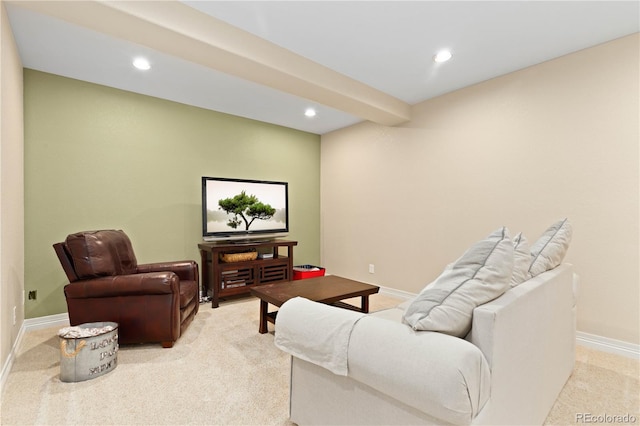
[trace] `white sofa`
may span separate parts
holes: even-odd
[[[575,278],[571,265],[562,264],[509,289],[500,297],[473,309],[471,330],[465,339],[434,331],[415,331],[402,321],[407,302],[395,308],[365,315],[297,298],[289,301],[280,308],[276,325],[276,346],[292,354],[291,373],[290,420],[300,425],[480,424],[493,425],[542,424],[573,369],[575,358]]]

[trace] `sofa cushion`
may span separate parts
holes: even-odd
[[[81,232],[67,236],[65,243],[73,262],[75,271],[79,279],[85,279],[94,277],[129,274],[137,273],[137,261],[130,241],[127,235],[121,230],[101,230]]]
[[[560,265],[565,256],[572,238],[572,227],[567,218],[552,224],[535,243],[531,246],[531,263],[529,269],[530,276],[535,276],[541,273],[554,268]]]
[[[401,304],[394,307],[380,310],[370,313],[369,316],[373,316],[387,320],[399,323],[403,323],[403,316],[406,309],[406,305],[404,308]]]
[[[513,270],[514,248],[506,228],[502,227],[484,239],[471,246],[454,264],[451,269],[447,269],[434,281],[425,287],[407,309],[403,320],[415,330],[437,331],[463,338],[471,327],[473,309],[477,306],[492,300],[504,293],[509,286]]]
[[[531,256],[530,247],[527,240],[521,232],[513,238],[514,252],[514,266],[510,286],[514,287],[529,279],[530,277],[529,269],[531,262]]]

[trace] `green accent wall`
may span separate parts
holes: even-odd
[[[283,181],[289,182],[290,233],[288,238],[299,241],[294,250],[294,264],[318,264],[320,257],[320,136],[296,130],[32,70],[24,69],[25,168],[25,292],[37,290],[37,300],[25,300],[25,319],[67,312],[62,288],[68,283],[51,244],[64,240],[68,234],[83,230],[122,229],[130,236],[139,263],[188,259],[201,260],[196,246],[201,240],[201,176]]]

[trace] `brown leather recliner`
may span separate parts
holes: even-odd
[[[194,261],[181,261],[138,265],[128,236],[122,230],[101,230],[75,233],[68,236],[65,241],[53,245],[70,283],[64,289],[71,326],[92,322],[112,321],[119,324],[119,342],[123,344],[132,343],[159,342],[166,348],[170,348],[184,332],[199,310],[199,279],[198,264]]]

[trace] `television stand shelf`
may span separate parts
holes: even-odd
[[[212,308],[218,308],[220,298],[230,296],[250,293],[250,288],[262,285],[290,281],[293,276],[293,246],[297,245],[297,241],[273,239],[274,240],[231,242],[205,242],[198,244],[202,262],[202,295],[211,297]],[[271,257],[227,263],[221,260],[221,254],[245,251],[255,250],[260,254],[265,254]],[[280,248],[286,248],[286,255],[280,254]]]

